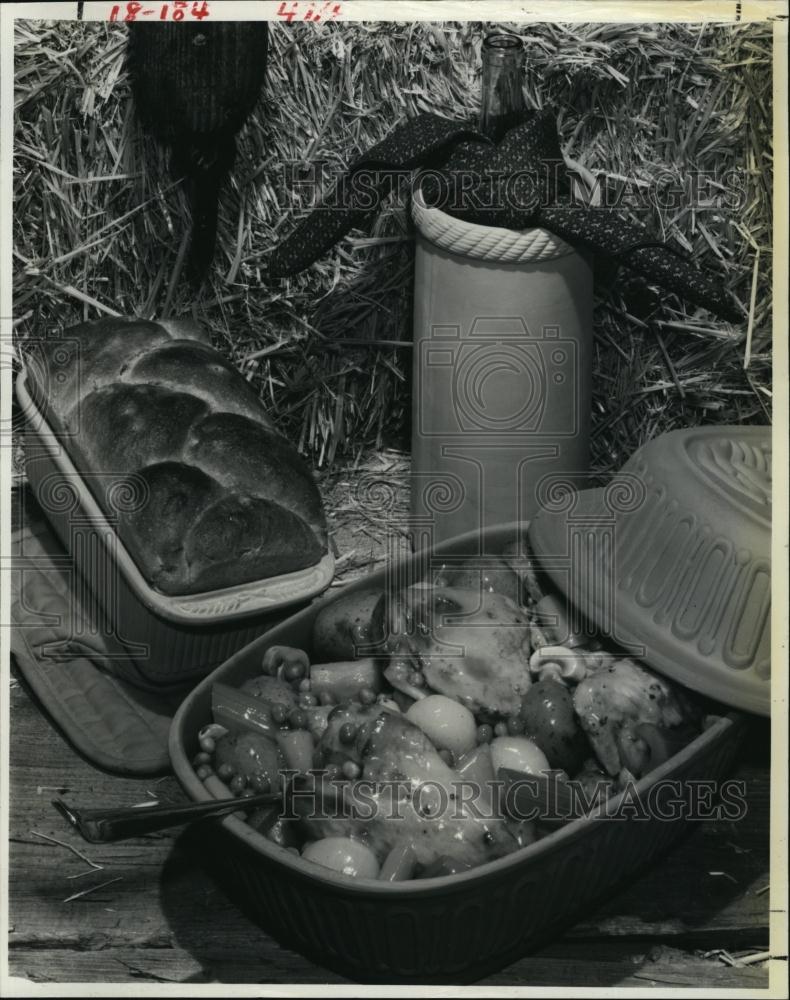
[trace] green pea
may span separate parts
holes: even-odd
[[[350,745],[354,743],[357,735],[357,728],[353,723],[347,722],[341,726],[338,734],[340,742],[343,744]]]
[[[283,673],[284,679],[289,682],[300,680],[305,676],[305,667],[303,663],[299,662],[288,663],[284,668]]]
[[[304,729],[307,725],[307,717],[304,711],[300,709],[295,709],[289,714],[288,719],[291,726],[295,729]]]

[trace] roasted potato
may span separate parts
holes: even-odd
[[[373,613],[382,595],[382,591],[376,587],[348,594],[327,605],[316,617],[313,632],[313,661],[320,663],[351,660],[371,655],[373,647],[383,639],[380,624],[374,624]]]

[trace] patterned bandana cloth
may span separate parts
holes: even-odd
[[[743,313],[721,283],[698,268],[683,251],[653,237],[644,226],[624,219],[622,211],[573,202],[570,178],[560,147],[554,114],[547,110],[530,112],[496,144],[469,125],[425,113],[395,128],[387,137],[354,162],[325,199],[273,253],[268,267],[271,277],[285,277],[300,272],[323,255],[351,230],[367,224],[403,174],[422,167],[420,189],[425,203],[472,223],[520,230],[541,226],[577,247],[586,248],[675,293],[688,302],[703,307],[731,322],[743,321]]]

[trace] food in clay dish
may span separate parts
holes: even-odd
[[[539,791],[551,782],[583,788],[587,803],[619,793],[692,741],[703,728],[703,711],[694,698],[635,660],[603,648],[595,636],[569,634],[561,604],[541,591],[534,574],[485,573],[470,567],[453,569],[391,593],[360,591],[326,604],[316,619],[308,645],[315,663],[303,649],[273,645],[264,652],[260,675],[235,688],[216,682],[212,688],[213,722],[201,731],[195,771],[216,793],[217,779],[240,799],[269,791],[272,805],[249,812],[246,821],[271,841],[313,863],[354,878],[400,881],[460,873],[519,850],[556,830],[556,820],[539,812],[526,818],[512,807],[502,776],[535,779]]]

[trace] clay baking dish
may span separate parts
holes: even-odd
[[[571,822],[533,845],[463,874],[395,883],[349,878],[312,864],[274,844],[234,815],[220,822],[235,889],[243,894],[249,909],[272,935],[324,965],[358,980],[389,982],[471,982],[515,960],[614,891],[617,884],[660,855],[686,829],[688,819],[607,820],[618,799],[612,799],[589,816]],[[313,623],[320,609],[341,596],[375,585],[384,587],[391,569],[380,570],[301,611],[233,655],[189,694],[174,717],[170,735],[170,755],[177,778],[192,800],[209,800],[213,795],[192,769],[199,729],[211,721],[210,694],[215,680],[235,686],[260,673],[262,654],[271,645],[310,646]],[[655,784],[665,779],[686,782],[725,778],[737,752],[742,725],[738,714],[723,715],[679,753],[637,783],[637,791],[643,799]],[[461,536],[401,562],[393,569],[400,585],[426,578],[433,560],[501,551],[516,539],[523,545],[523,526],[511,525]]]
[[[771,428],[763,426],[710,426],[675,430],[661,435],[640,447],[605,488],[577,491],[547,490],[542,507],[530,525],[530,548],[557,589],[596,630],[670,678],[721,703],[767,716],[771,709]]]
[[[328,587],[334,575],[334,559],[330,551],[316,565],[295,572],[209,592],[179,596],[165,595],[152,588],[142,575],[86,481],[76,469],[28,389],[24,370],[16,380],[16,394],[25,418],[25,468],[30,487],[77,570],[94,595],[101,618],[99,627],[111,630],[125,645],[133,662],[133,680],[165,685],[204,675],[274,624],[282,620],[288,611],[307,602]],[[129,667],[121,661],[113,668],[120,673],[129,673]]]

